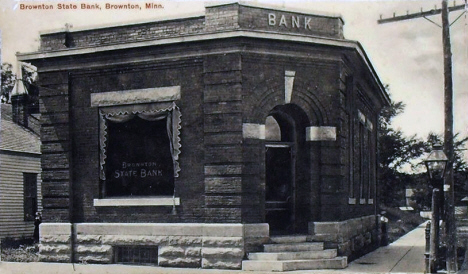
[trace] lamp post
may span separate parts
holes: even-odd
[[[437,271],[439,243],[440,233],[439,222],[442,216],[444,218],[444,198],[441,194],[441,190],[443,187],[443,180],[448,159],[442,149],[442,145],[434,145],[432,150],[427,158],[424,162],[426,166],[431,184],[433,186],[432,201],[432,212],[431,225],[430,244],[429,267],[431,273],[436,273]]]

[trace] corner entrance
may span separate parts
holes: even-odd
[[[293,166],[294,160],[292,144],[282,143],[266,144],[266,190],[265,199],[266,221],[270,226],[270,230],[272,234],[288,234],[294,232],[293,224],[295,223],[294,204],[294,181]]]
[[[308,125],[307,115],[297,105],[291,104],[276,106],[269,114],[265,122],[265,173],[265,221],[270,225],[270,234],[275,235],[282,235],[302,233],[307,233],[308,225],[310,218],[311,190],[309,178],[310,169],[308,158],[309,153],[305,139],[305,129]]]

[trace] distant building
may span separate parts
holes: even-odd
[[[37,65],[39,71],[42,124],[42,165],[47,174],[43,176],[44,222],[41,227],[41,257],[44,261],[157,264],[161,266],[271,270],[326,268],[342,268],[346,266],[346,257],[364,253],[378,244],[379,230],[377,226],[377,142],[378,116],[382,107],[389,104],[389,99],[361,44],[344,38],[342,18],[232,3],[207,6],[204,15],[162,21],[80,30],[42,33],[39,52],[19,54],[17,59]],[[290,251],[306,251],[297,256],[308,262],[267,261],[265,253],[284,251],[286,257],[296,256]],[[286,238],[277,235],[301,235]],[[242,262],[248,253],[250,260]]]
[[[13,111],[11,104],[1,104],[1,110],[0,133],[0,238],[32,238],[33,236],[35,213],[41,210],[41,159],[39,131],[39,120],[37,116],[23,115],[22,105],[18,105],[18,98],[15,96],[15,106]],[[28,122],[24,123],[24,117]]]

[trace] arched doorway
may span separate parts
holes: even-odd
[[[303,202],[297,192],[307,190],[307,179],[308,175],[307,155],[305,137],[305,129],[309,123],[306,115],[297,105],[289,104],[275,107],[269,114],[265,122],[266,133],[265,152],[265,220],[270,226],[270,233],[280,235],[307,232],[307,213],[303,212],[298,212],[298,204]]]

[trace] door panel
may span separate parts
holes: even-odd
[[[266,190],[265,195],[266,209],[266,221],[270,226],[270,232],[273,234],[285,234],[293,232],[294,223],[293,204],[294,200],[293,193],[293,163],[292,150],[291,146],[286,145],[280,146],[270,146],[266,145]]]

